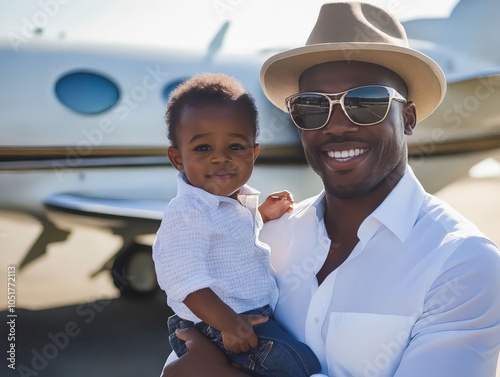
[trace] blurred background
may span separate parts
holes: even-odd
[[[166,138],[163,120],[165,102],[174,87],[194,73],[203,71],[226,72],[238,78],[255,95],[260,113],[262,151],[250,183],[265,194],[284,188],[290,189],[298,201],[318,192],[322,185],[304,161],[296,132],[284,114],[270,106],[259,87],[259,67],[270,54],[303,45],[315,21],[322,1],[271,0],[145,0],[24,0],[20,2],[0,1],[0,271],[0,311],[3,318],[2,352],[9,354],[11,328],[5,323],[15,317],[16,371],[0,364],[1,375],[42,376],[158,376],[169,350],[165,321],[170,313],[163,293],[157,289],[149,251],[166,202],[175,194],[175,174],[165,157]],[[418,125],[416,134],[409,141],[410,164],[428,191],[447,201],[500,245],[500,96],[500,25],[496,19],[500,9],[498,0],[447,0],[441,1],[379,0],[370,2],[396,14],[407,30],[411,45],[432,57],[443,67],[449,83],[447,96],[435,114]],[[8,279],[15,268],[15,307],[7,298]]]

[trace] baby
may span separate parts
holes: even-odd
[[[177,196],[168,204],[153,247],[153,255],[159,284],[167,295],[167,303],[176,314],[168,319],[170,345],[179,357],[188,351],[183,341],[174,336],[176,329],[192,326],[197,328],[225,352],[232,363],[251,375],[264,376],[309,376],[320,371],[320,364],[308,346],[297,341],[282,329],[273,318],[273,311],[279,294],[274,278],[270,275],[269,247],[257,239],[264,222],[278,218],[293,207],[292,195],[287,191],[272,194],[258,207],[259,192],[246,185],[259,152],[259,146],[256,142],[258,131],[258,115],[253,98],[237,80],[222,74],[200,74],[181,84],[170,96],[166,116],[169,137],[168,158],[179,172]]]

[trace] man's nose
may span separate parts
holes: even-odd
[[[332,112],[328,121],[326,125],[322,129],[324,133],[340,134],[354,132],[358,130],[359,126],[353,123],[347,116],[342,109],[341,104],[338,103],[333,105]]]

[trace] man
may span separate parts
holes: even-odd
[[[323,180],[324,190],[320,195],[298,204],[292,214],[268,223],[261,234],[261,240],[271,245],[273,269],[281,292],[275,315],[277,320],[298,339],[308,344],[321,361],[323,374],[332,377],[364,376],[425,377],[494,377],[500,340],[500,254],[498,248],[473,225],[445,204],[425,192],[408,166],[405,135],[411,135],[417,122],[432,113],[444,96],[446,84],[442,70],[429,57],[409,48],[404,30],[396,19],[379,8],[364,3],[330,3],[322,7],[316,24],[305,46],[277,54],[266,61],[261,69],[261,81],[265,93],[275,105],[288,112],[298,128],[308,163]],[[179,334],[189,342],[191,357],[165,369],[167,376],[181,375],[185,376],[210,375],[185,367],[199,362],[219,376],[239,376],[216,351],[208,348],[198,334]]]

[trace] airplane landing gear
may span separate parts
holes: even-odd
[[[148,297],[154,294],[159,289],[157,282],[156,275],[152,258],[152,251],[150,246],[132,242],[126,249],[119,253],[113,264],[111,271],[114,285],[120,290],[121,296],[126,297]]]

